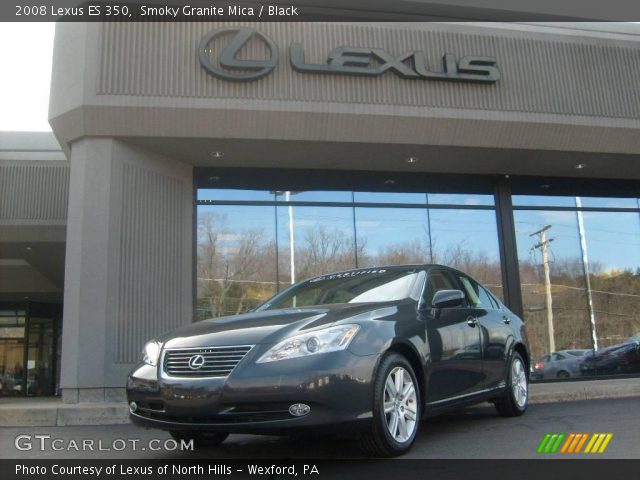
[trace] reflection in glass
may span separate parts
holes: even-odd
[[[370,203],[409,204],[426,205],[426,193],[411,193],[389,192],[354,192],[354,201],[358,203]]]
[[[598,212],[582,212],[590,276],[590,283],[598,348],[600,349],[627,342],[632,335],[640,332],[640,213]],[[609,367],[622,373],[626,367],[622,364]],[[640,372],[640,358],[637,366]]]
[[[431,205],[457,205],[480,206],[493,206],[495,202],[494,195],[476,194],[440,194],[428,193],[428,203]]]
[[[575,207],[575,197],[569,196],[548,196],[526,195],[512,195],[512,204],[515,206],[539,206],[546,207],[544,206],[561,207]]]
[[[429,209],[429,219],[433,257],[433,262],[456,268],[470,275],[490,289],[498,298],[503,299],[501,267],[495,210],[471,210]]]
[[[281,202],[286,202],[290,201],[295,202],[339,202],[348,203],[352,201],[352,191],[276,191],[276,201]]]
[[[633,198],[598,197],[580,197],[581,201],[583,207],[614,208],[632,208],[636,209],[640,207],[638,200],[639,199]]]
[[[515,211],[518,247],[525,314],[533,357],[545,355],[539,367],[549,374],[566,376],[626,373],[640,373],[640,348],[633,336],[640,331],[638,320],[640,313],[640,215],[636,212],[600,212],[578,211],[548,212],[550,211]],[[549,286],[541,273],[544,267],[544,258],[541,246],[543,239],[540,234],[530,235],[547,225],[546,238],[548,242],[548,266],[551,272]],[[574,205],[603,207],[602,199],[581,197]],[[576,361],[565,355],[569,349],[590,349],[595,347],[596,351],[590,351]],[[564,355],[572,368],[551,368],[554,358]],[[544,307],[547,290],[551,293],[552,308],[551,313]],[[549,328],[552,322],[556,356],[552,355]],[[631,206],[619,202],[616,206]]]
[[[373,208],[357,207],[355,211],[358,251],[358,266],[363,267],[381,265],[418,264],[431,262],[428,222],[428,213],[426,209],[410,208]]]
[[[0,311],[0,396],[14,396],[21,395],[24,381],[24,354],[25,332],[25,311]]]
[[[274,201],[275,198],[274,193],[266,190],[227,189],[198,189],[197,194],[198,200],[240,201]]]
[[[54,391],[53,373],[54,351],[54,327],[53,320],[49,318],[40,318],[32,316],[29,321],[28,344],[27,378],[26,385],[26,394],[30,396],[32,395],[41,396],[53,395]]]
[[[276,293],[276,255],[274,207],[262,206],[198,206],[198,262],[197,266],[198,284],[198,319],[242,313],[257,306]]]
[[[240,313],[254,307],[278,289],[313,276],[360,267],[395,264],[422,264],[434,261],[454,266],[471,274],[502,298],[502,285],[495,212],[491,210],[459,209],[427,209],[427,194],[423,193],[290,191],[272,193],[278,201],[291,203],[277,206],[228,205],[200,206],[198,210],[198,318]],[[493,203],[492,195],[455,195],[434,194],[429,200],[471,205]],[[267,199],[265,191],[229,190],[228,201]],[[344,206],[297,206],[296,201],[343,202]],[[353,207],[355,202],[394,203],[398,207]],[[224,189],[201,195],[224,203]],[[426,208],[403,208],[403,202]]]
[[[572,196],[546,196],[524,195],[512,195],[512,202],[514,206],[536,206],[569,207],[573,208],[576,207],[576,197]],[[582,207],[595,208],[639,208],[638,199],[634,198],[606,197],[580,197]]]
[[[278,254],[278,266],[280,287],[284,288],[292,283],[314,276],[326,273],[355,268],[355,247],[353,223],[353,209],[349,207],[295,207],[277,206]]]
[[[538,359],[544,355],[566,349],[587,349],[592,347],[589,315],[579,233],[576,212],[535,210],[535,211],[514,211],[524,314],[533,359]],[[549,271],[549,283],[545,280],[545,260]],[[546,309],[550,299],[551,310]]]

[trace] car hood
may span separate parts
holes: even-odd
[[[355,322],[386,317],[396,312],[399,302],[387,302],[383,303],[335,304],[316,307],[278,309],[255,312],[234,316],[215,318],[194,323],[160,335],[156,339],[164,344],[164,348],[183,348],[209,346],[242,345],[254,345],[264,343],[275,343],[286,337],[346,320]]]

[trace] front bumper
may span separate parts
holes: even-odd
[[[372,382],[380,355],[356,356],[348,350],[256,365],[255,360],[263,353],[261,348],[254,347],[227,377],[185,378],[168,376],[158,368],[141,363],[130,374],[127,384],[128,402],[136,402],[138,409],[130,414],[131,420],[138,425],[167,430],[201,430],[237,433],[282,433],[291,430],[315,427],[313,431],[338,424],[366,425],[371,418],[373,386]],[[300,418],[289,414],[289,406],[295,403],[304,403],[311,407],[310,413]]]

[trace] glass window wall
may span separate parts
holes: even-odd
[[[544,203],[533,197],[521,197],[514,211],[524,311],[533,358],[538,360],[532,373],[532,379],[561,378],[632,373],[640,373],[640,235],[640,212],[636,198],[562,197],[564,202],[552,202],[555,210],[532,209]],[[577,351],[579,355],[563,355]]]
[[[227,206],[223,205],[209,206],[198,206],[198,228],[197,283],[198,287],[197,316],[200,319],[238,314],[254,308],[277,292],[276,258],[275,206]]]
[[[503,299],[502,277],[497,229],[496,215],[494,210],[459,209],[433,209],[429,210],[429,222],[431,234],[431,246],[433,254],[433,262],[456,268],[470,275],[486,286],[499,298]]]
[[[391,264],[420,264],[434,262],[446,263],[466,271],[488,286],[496,295],[502,298],[502,284],[495,211],[492,195],[476,195],[376,192],[317,191],[299,192],[294,191],[240,190],[208,189],[198,189],[198,319],[241,313],[253,308],[278,291],[294,283],[313,276],[348,269]],[[434,204],[434,199],[449,203]]]
[[[356,258],[353,223],[353,210],[349,207],[292,206],[277,206],[278,256],[278,278],[280,289],[310,277],[331,272],[356,268]]]

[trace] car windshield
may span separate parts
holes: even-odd
[[[290,308],[343,303],[361,303],[397,301],[410,297],[419,282],[424,279],[424,272],[417,269],[411,269],[403,270],[395,268],[393,269],[369,269],[349,271],[316,277],[297,285],[293,286],[277,295],[257,309],[258,311],[282,308]]]
[[[583,356],[587,353],[588,350],[575,350],[573,351],[567,351],[568,354],[578,357]]]

